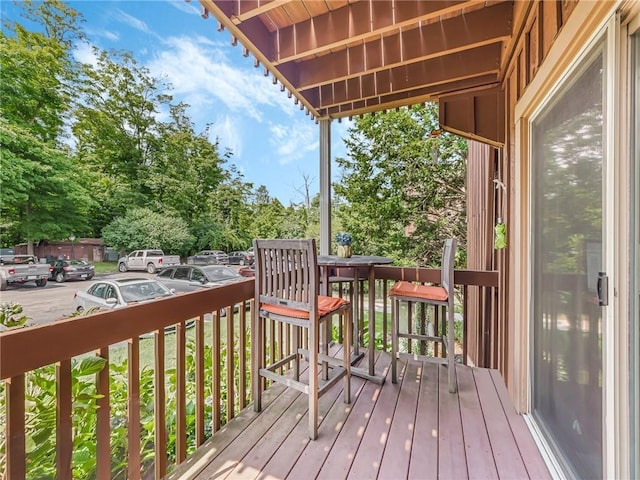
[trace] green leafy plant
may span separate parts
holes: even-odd
[[[4,303],[0,304],[0,326],[9,328],[24,325],[28,320],[30,318],[23,314],[23,308],[20,304],[13,302],[9,303]]]

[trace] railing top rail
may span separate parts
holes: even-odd
[[[252,299],[254,294],[254,280],[250,278],[239,282],[222,286],[123,308],[57,321],[49,324],[12,330],[0,333],[0,381],[45,366],[133,338],[145,333],[156,331],[179,322],[213,312],[224,307]]]
[[[437,268],[405,267],[391,266],[374,266],[376,279],[393,280],[399,280],[436,283],[440,281],[440,276],[441,270]],[[457,285],[463,285],[487,287],[497,287],[499,271],[459,270],[454,270],[454,283]]]

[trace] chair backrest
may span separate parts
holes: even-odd
[[[445,240],[443,249],[441,269],[441,286],[449,293],[454,289],[454,263],[457,244],[457,239],[450,238]]]
[[[310,318],[315,318],[318,308],[319,280],[315,239],[255,239],[253,242],[256,272],[255,279],[255,298],[262,304],[266,303],[310,312]]]

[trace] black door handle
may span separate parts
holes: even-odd
[[[608,306],[608,277],[605,272],[599,272],[598,275],[597,286],[598,306]]]

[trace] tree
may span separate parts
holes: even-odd
[[[193,236],[189,232],[188,225],[184,220],[171,214],[154,212],[146,208],[138,208],[128,211],[125,216],[117,218],[103,229],[103,239],[105,244],[111,246],[120,251],[130,251],[138,249],[161,249],[168,253],[176,253],[185,256],[190,250],[194,240]]]
[[[208,129],[199,134],[194,131],[194,126],[185,113],[187,105],[181,103],[170,107],[170,121],[158,124],[158,134],[154,140],[151,155],[152,160],[149,165],[150,171],[146,186],[154,199],[154,207],[173,210],[181,217],[190,223],[196,219],[201,218],[210,212],[211,206],[210,196],[215,193],[229,174],[222,168],[230,155],[218,155],[218,143],[210,143]]]
[[[2,117],[30,131],[43,141],[53,143],[58,142],[71,101],[71,91],[76,79],[75,65],[70,54],[72,46],[72,39],[81,37],[80,29],[77,24],[81,19],[80,15],[74,10],[58,0],[47,2],[24,2],[25,16],[42,27],[43,32],[30,32],[17,23],[4,22],[5,30],[0,31],[0,92]]]
[[[33,241],[41,239],[63,239],[72,234],[79,236],[87,234],[86,218],[88,210],[92,207],[93,201],[83,183],[80,172],[76,170],[67,153],[52,147],[29,131],[0,118],[0,188],[2,192],[0,196],[0,212],[2,216],[2,241],[11,244],[27,241],[28,245],[28,253],[33,253]]]
[[[97,65],[82,65],[82,82],[74,112],[76,117],[71,129],[77,140],[76,150],[78,160],[93,169],[95,187],[93,193],[101,207],[92,212],[93,223],[92,228],[98,234],[111,219],[125,214],[128,209],[136,207],[147,207],[159,210],[149,178],[154,160],[153,153],[159,127],[158,114],[163,108],[168,107],[171,97],[165,94],[165,85],[151,76],[146,68],[139,66],[130,53],[106,52],[95,49]]]
[[[354,250],[359,253],[385,255],[397,259],[400,263],[426,265],[440,260],[443,238],[455,236],[464,250],[465,229],[464,190],[466,151],[466,142],[458,137],[445,133],[433,138],[430,134],[437,126],[438,117],[436,104],[427,104],[376,115],[369,114],[358,118],[345,141],[349,157],[336,159],[342,170],[342,180],[335,185],[337,214],[342,229],[354,236]]]
[[[87,233],[86,214],[93,203],[85,188],[84,177],[74,162],[63,140],[63,127],[71,102],[70,92],[75,79],[75,68],[70,56],[71,38],[78,38],[78,14],[60,1],[34,4],[28,1],[25,5],[27,17],[43,26],[44,33],[30,32],[18,24],[5,23],[6,31],[0,31],[0,94],[2,98],[0,109],[0,148],[1,160],[0,184],[2,191],[0,210],[3,219],[2,243],[28,242],[28,253],[33,253],[32,241],[42,239],[62,239],[71,234],[81,235]]]

